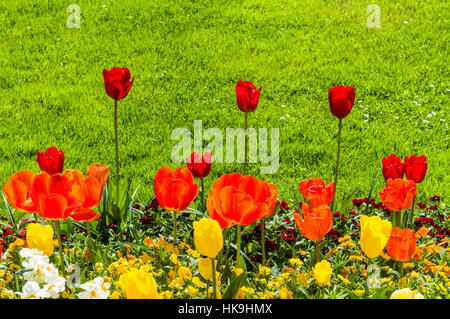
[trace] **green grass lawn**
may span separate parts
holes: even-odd
[[[328,88],[338,85],[354,86],[356,91],[355,106],[344,122],[338,197],[356,188],[355,196],[367,196],[383,157],[395,152],[398,156],[426,154],[429,166],[426,178],[417,188],[428,196],[438,194],[446,198],[449,194],[449,48],[449,8],[444,1],[393,1],[377,0],[381,13],[381,28],[367,28],[367,6],[374,1],[290,1],[286,0],[256,1],[93,1],[81,0],[0,1],[1,48],[0,53],[0,180],[3,185],[13,172],[28,169],[39,172],[35,153],[53,145],[64,150],[66,157],[65,167],[84,170],[93,162],[109,163],[114,173],[114,145],[113,102],[104,91],[102,69],[117,66],[129,68],[136,80],[128,96],[119,102],[119,130],[121,169],[125,175],[136,172],[132,187],[140,186],[137,195],[139,201],[148,201],[153,194],[153,175],[164,165],[177,167],[171,160],[171,149],[177,142],[169,138],[174,128],[183,127],[193,131],[195,120],[203,120],[203,128],[216,127],[225,133],[226,127],[243,127],[243,114],[236,106],[235,85],[238,80],[248,80],[263,88],[258,108],[249,118],[250,127],[280,128],[280,168],[275,175],[259,175],[259,164],[250,164],[249,173],[276,184],[281,200],[298,197],[298,182],[318,176],[329,182],[334,178],[338,121],[328,109]],[[81,7],[81,28],[70,28],[66,25],[68,5],[74,1]],[[221,174],[242,170],[242,164],[216,164],[206,182],[207,188]],[[381,174],[375,189],[376,194],[385,186]]]

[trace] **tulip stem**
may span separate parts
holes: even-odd
[[[411,208],[409,214],[408,218],[407,225],[408,228],[412,228],[413,222],[414,208],[415,202],[415,198],[414,196]]]
[[[236,229],[237,244],[237,248],[236,263],[237,268],[239,265],[240,254],[241,248],[241,225],[239,224],[238,223]]]
[[[248,174],[247,173],[247,166],[248,148],[248,141],[247,130],[248,116],[248,112],[243,112],[245,113],[244,130],[245,143],[244,145],[245,149],[244,154],[244,168],[243,166],[244,175]]]
[[[212,270],[212,274],[213,290],[213,299],[217,299],[216,284],[216,275],[215,266],[215,262],[214,258],[211,258]]]
[[[91,259],[92,262],[94,262],[93,246],[93,242],[91,233],[90,226],[89,222],[86,222],[86,226],[88,235],[89,248],[89,252]]]
[[[204,179],[205,178],[201,177],[201,183],[202,199],[203,213],[206,214],[206,205],[205,201],[204,184]]]
[[[173,229],[173,239],[174,243],[176,243],[177,233],[177,212],[175,211],[173,211],[174,226]]]
[[[319,263],[320,261],[320,245],[321,241],[319,240],[320,241],[316,241],[315,246],[315,264]]]
[[[265,248],[265,220],[264,216],[261,220],[261,236],[262,254],[262,262],[264,266],[265,264],[266,259]]]
[[[61,261],[63,268],[62,266],[62,271],[64,278],[66,277],[65,266],[65,260],[64,258],[61,240],[61,238],[60,221],[56,219],[54,224],[57,238],[58,242],[58,247]]]
[[[119,160],[118,141],[118,130],[117,117],[118,119],[117,112],[117,100],[115,100],[114,107],[114,119],[115,139],[115,151],[116,171],[116,199],[118,206],[119,204]]]
[[[397,227],[401,228],[402,220],[402,213],[400,210],[399,212],[395,211],[391,211],[391,216],[392,228]]]
[[[341,117],[339,120],[338,137],[338,145],[337,152],[336,165],[334,182],[334,186],[335,194],[331,207],[332,211],[334,211],[335,206],[335,202],[337,190],[338,177],[339,165],[340,157],[341,141],[342,121]]]

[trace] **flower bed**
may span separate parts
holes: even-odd
[[[37,161],[41,170],[38,174],[28,170],[13,174],[3,186],[4,197],[9,216],[3,218],[0,282],[2,298],[75,298],[82,299],[199,298],[280,299],[303,298],[447,298],[450,270],[448,263],[449,221],[448,208],[438,195],[429,198],[417,191],[416,184],[422,182],[428,168],[425,156],[406,156],[404,163],[395,154],[383,159],[382,172],[387,184],[379,193],[381,202],[376,202],[372,188],[367,198],[353,199],[349,196],[336,196],[339,171],[340,137],[344,118],[350,113],[355,97],[355,89],[340,86],[330,89],[329,102],[332,114],[338,118],[337,162],[335,168],[335,180],[327,184],[319,178],[300,181],[298,187],[302,202],[278,199],[277,186],[247,175],[247,151],[242,174],[237,172],[225,174],[216,180],[209,191],[205,190],[203,180],[212,170],[213,158],[211,152],[201,155],[194,153],[187,160],[187,166],[174,169],[164,166],[155,174],[154,185],[155,196],[147,203],[135,203],[129,180],[120,179],[117,110],[118,101],[127,96],[134,82],[127,68],[115,68],[103,73],[107,95],[114,100],[115,146],[115,178],[109,183],[110,168],[97,162],[89,166],[85,174],[75,169],[67,169],[63,172],[65,153],[54,146],[38,154]],[[236,87],[237,104],[245,117],[244,129],[247,129],[247,117],[256,110],[261,91],[250,82],[240,80]]]

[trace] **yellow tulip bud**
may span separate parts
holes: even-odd
[[[203,218],[198,221],[193,221],[194,233],[194,241],[197,249],[201,254],[210,258],[215,258],[223,247],[223,237],[221,228],[218,222],[215,220],[207,218]]]
[[[360,234],[360,246],[368,258],[374,258],[378,257],[383,250],[387,243],[389,239],[392,227],[391,221],[382,220],[379,216],[373,216],[369,217],[364,215],[360,217],[361,236]]]
[[[36,223],[31,223],[27,225],[26,237],[28,248],[34,248],[44,252],[44,254],[50,257],[54,253],[53,237],[54,233],[52,227],[49,225],[43,225]]]
[[[331,264],[327,261],[326,260],[322,260],[322,261],[318,263],[313,267],[313,271],[314,277],[317,283],[322,286],[330,283],[332,272]]]
[[[119,285],[121,288],[124,295],[127,299],[159,299],[159,295],[157,291],[157,285],[155,281],[151,272],[148,272],[143,269],[131,268],[129,272],[121,275],[119,279]]]

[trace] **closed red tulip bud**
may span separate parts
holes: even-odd
[[[425,177],[426,172],[428,167],[425,154],[419,157],[415,156],[417,155],[413,155],[409,157],[405,156],[404,166],[405,174],[407,179],[412,180],[416,183],[418,183],[422,182]]]
[[[414,231],[408,228],[402,229],[396,227],[392,229],[391,234],[388,242],[386,246],[386,250],[391,258],[397,261],[406,262],[410,260],[416,249],[416,239]]]
[[[350,112],[352,108],[354,102],[355,96],[355,89],[351,86],[347,88],[343,86],[338,86],[329,89],[329,96],[328,94],[330,109],[333,115],[340,119],[346,117]]]
[[[238,81],[236,87],[236,91],[237,103],[240,110],[244,112],[253,112],[257,107],[258,103],[262,86],[257,91],[252,82],[248,81]]]
[[[37,156],[37,162],[41,170],[42,171],[46,172],[51,175],[57,173],[61,173],[63,169],[64,165],[65,156],[63,151],[53,146],[48,148],[45,152],[38,151]]]
[[[396,154],[391,154],[388,158],[384,157],[382,161],[383,165],[383,169],[382,170],[384,177],[386,181],[390,178],[393,179],[403,178],[404,172],[404,163],[402,163],[401,158],[395,155]]]
[[[134,80],[134,76],[130,82],[131,75],[129,69],[125,67],[121,68],[115,67],[109,71],[106,69],[103,70],[103,75],[105,88],[108,95],[113,99],[117,101],[127,96],[132,85]]]
[[[186,159],[186,164],[188,169],[190,170],[194,177],[199,178],[204,178],[210,173],[212,161],[211,158],[212,154],[211,152],[207,152],[203,154],[203,156],[195,152],[191,153],[191,157]]]

